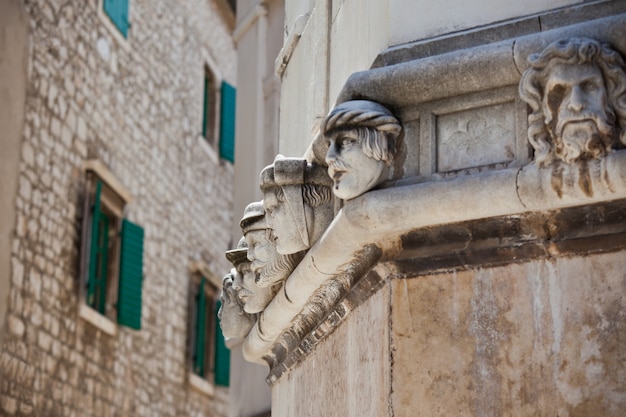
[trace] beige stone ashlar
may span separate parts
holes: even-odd
[[[550,44],[540,53],[531,55],[528,60],[529,68],[523,73],[519,88],[520,95],[532,110],[528,117],[528,139],[534,150],[536,164],[545,165],[558,161],[569,163],[603,157],[614,149],[626,144],[626,73],[621,55],[608,44],[593,39],[576,37],[559,40]]]

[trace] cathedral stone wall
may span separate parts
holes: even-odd
[[[0,302],[8,301],[6,324],[0,347],[0,414],[10,416],[109,416],[118,415],[149,416],[226,415],[228,389],[216,386],[211,396],[190,386],[187,349],[189,262],[202,260],[218,277],[229,268],[223,253],[230,245],[233,167],[201,138],[205,66],[210,65],[220,78],[234,85],[236,63],[232,33],[233,19],[221,1],[130,0],[128,37],[124,39],[103,13],[101,0],[47,0],[21,1],[2,0],[22,9],[28,28],[28,78],[25,88],[24,125],[17,151],[15,213],[11,220],[9,296],[2,295]],[[124,216],[145,228],[141,330],[119,326],[113,337],[79,316],[80,292],[79,268],[85,177],[82,164],[89,159],[98,159],[132,195]],[[12,39],[2,36],[3,47]]]

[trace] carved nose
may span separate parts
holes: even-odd
[[[331,142],[331,143],[326,154],[326,155],[325,159],[327,163],[331,162],[336,160],[336,153],[335,146],[334,142]]]
[[[578,112],[584,109],[585,105],[585,98],[580,86],[574,86],[572,90],[568,104],[568,108],[573,111]]]

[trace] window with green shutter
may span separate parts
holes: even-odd
[[[114,322],[135,329],[141,329],[141,314],[143,271],[143,247],[144,233],[141,227],[123,218],[125,205],[130,198],[128,193],[105,167],[97,160],[86,161],[85,207],[83,213],[83,230],[81,248],[81,274],[84,284],[84,303],[93,311],[109,320],[111,324],[105,327],[114,326]],[[102,320],[94,320],[94,324],[102,323]],[[89,319],[89,314],[83,317]]]
[[[205,266],[193,271],[192,274],[190,295],[189,338],[188,336],[191,370],[192,374],[214,384],[228,386],[229,351],[224,351],[225,347],[218,321],[217,313],[219,308],[219,301],[217,301],[218,288],[215,284],[216,279],[211,280],[207,278],[207,274],[212,276]]]
[[[235,143],[235,127],[236,105],[236,89],[226,82],[222,82],[221,89],[221,106],[220,129],[220,142],[219,147],[220,153],[220,157],[234,163]]]
[[[126,38],[128,37],[129,19],[129,0],[103,0],[103,9],[106,14],[122,35]]]

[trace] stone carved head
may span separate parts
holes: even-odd
[[[251,269],[256,275],[256,284],[262,288],[269,287],[283,282],[291,273],[304,254],[299,252],[294,254],[284,255],[277,252],[276,247],[275,238],[272,229],[268,227],[263,202],[251,202],[245,209],[240,224],[246,242],[248,247],[247,256],[251,263]]]
[[[221,306],[218,315],[222,332],[225,338],[229,339],[242,338],[246,336],[256,321],[256,317],[245,312],[243,304],[239,298],[238,293],[233,286],[234,277],[237,272],[233,269],[230,273],[226,275],[223,279],[222,291],[220,296],[221,302]]]
[[[247,313],[252,314],[262,312],[273,298],[276,290],[272,287],[259,287],[256,282],[255,274],[251,269],[251,263],[247,257],[247,243],[243,237],[239,243],[237,248],[226,252],[226,256],[235,268],[232,287],[237,293],[239,299],[243,305],[243,310]]]
[[[273,230],[278,253],[286,255],[300,252],[309,248],[319,239],[332,220],[333,215],[332,182],[326,172],[325,168],[308,162],[303,158],[285,158],[279,155],[275,160],[273,165],[268,166],[261,172],[260,185],[264,195],[264,206],[269,227]]]
[[[528,138],[535,151],[536,162],[540,165],[546,165],[556,160],[561,160],[567,163],[575,161],[601,157],[622,144],[626,144],[626,73],[622,56],[607,44],[586,38],[573,38],[552,43],[539,54],[532,55],[528,58],[530,66],[523,74],[519,88],[521,98],[528,103],[532,111],[528,118],[529,124]]]
[[[346,200],[352,199],[372,189],[387,179],[396,151],[396,141],[402,130],[400,123],[387,108],[375,102],[363,100],[355,100],[342,103],[334,108],[323,121],[321,127],[321,132],[327,142],[328,148],[325,158],[328,168],[328,172],[334,183],[333,192],[339,198]]]

